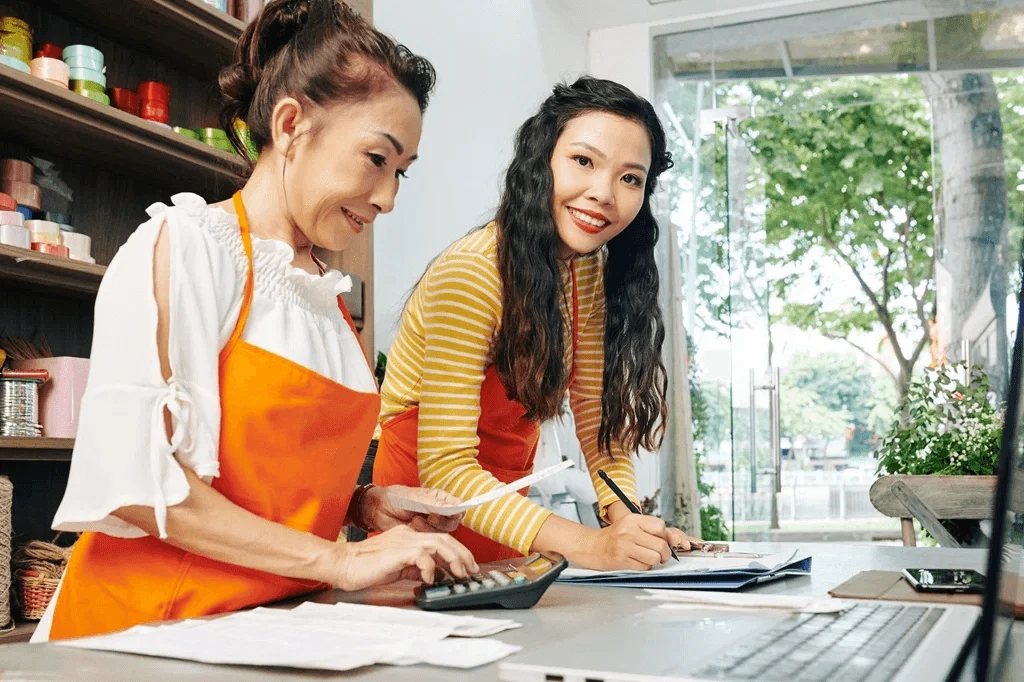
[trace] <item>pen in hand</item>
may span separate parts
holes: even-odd
[[[605,472],[602,468],[598,473],[600,477],[612,491],[624,504],[630,512],[637,514],[643,514]],[[679,561],[674,549],[670,546],[670,552],[673,559]]]

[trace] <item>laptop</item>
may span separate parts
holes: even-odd
[[[703,610],[698,617],[686,612],[656,609],[596,629],[580,624],[588,632],[513,656],[499,665],[499,679],[505,682],[677,682],[702,680],[920,682],[936,681],[957,682],[994,682],[1001,679],[1015,613],[1024,618],[1024,604],[1015,606],[1024,592],[1022,541],[1024,534],[1024,457],[1020,448],[1024,415],[1022,360],[1024,353],[1024,299],[1021,295],[997,484],[987,568],[987,586],[982,607],[963,605],[931,605],[926,603],[850,600],[851,607],[840,614],[783,614],[763,612],[733,614]]]

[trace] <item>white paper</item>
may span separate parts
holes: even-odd
[[[406,664],[419,662],[463,668],[493,662],[519,649],[489,639],[455,640],[465,645],[446,643],[446,638],[459,633],[473,638],[520,626],[513,621],[428,613],[402,609],[347,604],[329,605],[306,603],[292,610],[260,608],[213,619],[195,619],[160,625],[143,625],[108,635],[59,641],[57,645],[197,661],[202,663],[284,667],[344,671],[380,663]]]
[[[423,514],[436,514],[444,516],[451,516],[463,513],[468,510],[499,499],[505,495],[519,490],[549,477],[561,471],[571,468],[575,464],[570,460],[566,460],[557,464],[524,477],[486,493],[482,494],[456,505],[439,505],[427,504],[401,496],[393,492],[388,492],[389,500],[396,508]]]
[[[792,562],[799,550],[789,553],[769,554],[756,559],[743,557],[716,557],[712,555],[704,555],[700,552],[678,553],[679,561],[672,560],[649,571],[628,570],[610,571],[603,571],[570,567],[564,570],[558,580],[574,579],[601,578],[611,579],[623,577],[688,575],[718,571],[757,570],[765,571],[774,570]]]
[[[797,596],[687,590],[686,591],[674,590],[646,589],[646,594],[636,597],[641,600],[652,600],[666,602],[663,606],[673,608],[686,608],[719,607],[731,609],[774,609],[805,613],[837,613],[845,610],[846,605],[842,600],[829,597],[801,597]]]

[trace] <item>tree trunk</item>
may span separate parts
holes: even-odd
[[[930,73],[921,76],[921,83],[930,104],[942,181],[935,233],[937,261],[936,284],[938,337],[947,357],[954,361],[963,360],[962,340],[969,341],[972,363],[984,367],[994,392],[1003,397],[1008,379],[1008,359],[1006,301],[1008,287],[1007,198],[1003,132],[997,92],[991,75],[978,73]]]

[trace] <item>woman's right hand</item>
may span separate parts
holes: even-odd
[[[405,525],[399,525],[363,541],[338,544],[338,553],[332,573],[335,577],[332,582],[338,587],[347,591],[361,590],[372,586],[386,584],[402,579],[419,579],[428,584],[434,582],[437,569],[442,567],[457,578],[466,578],[480,569],[467,548],[447,534],[418,532]]]
[[[670,560],[671,555],[667,539],[667,530],[663,521],[658,517],[636,514],[626,514],[610,525],[594,532],[595,537],[585,554],[577,563],[587,568],[599,570],[649,570]]]

